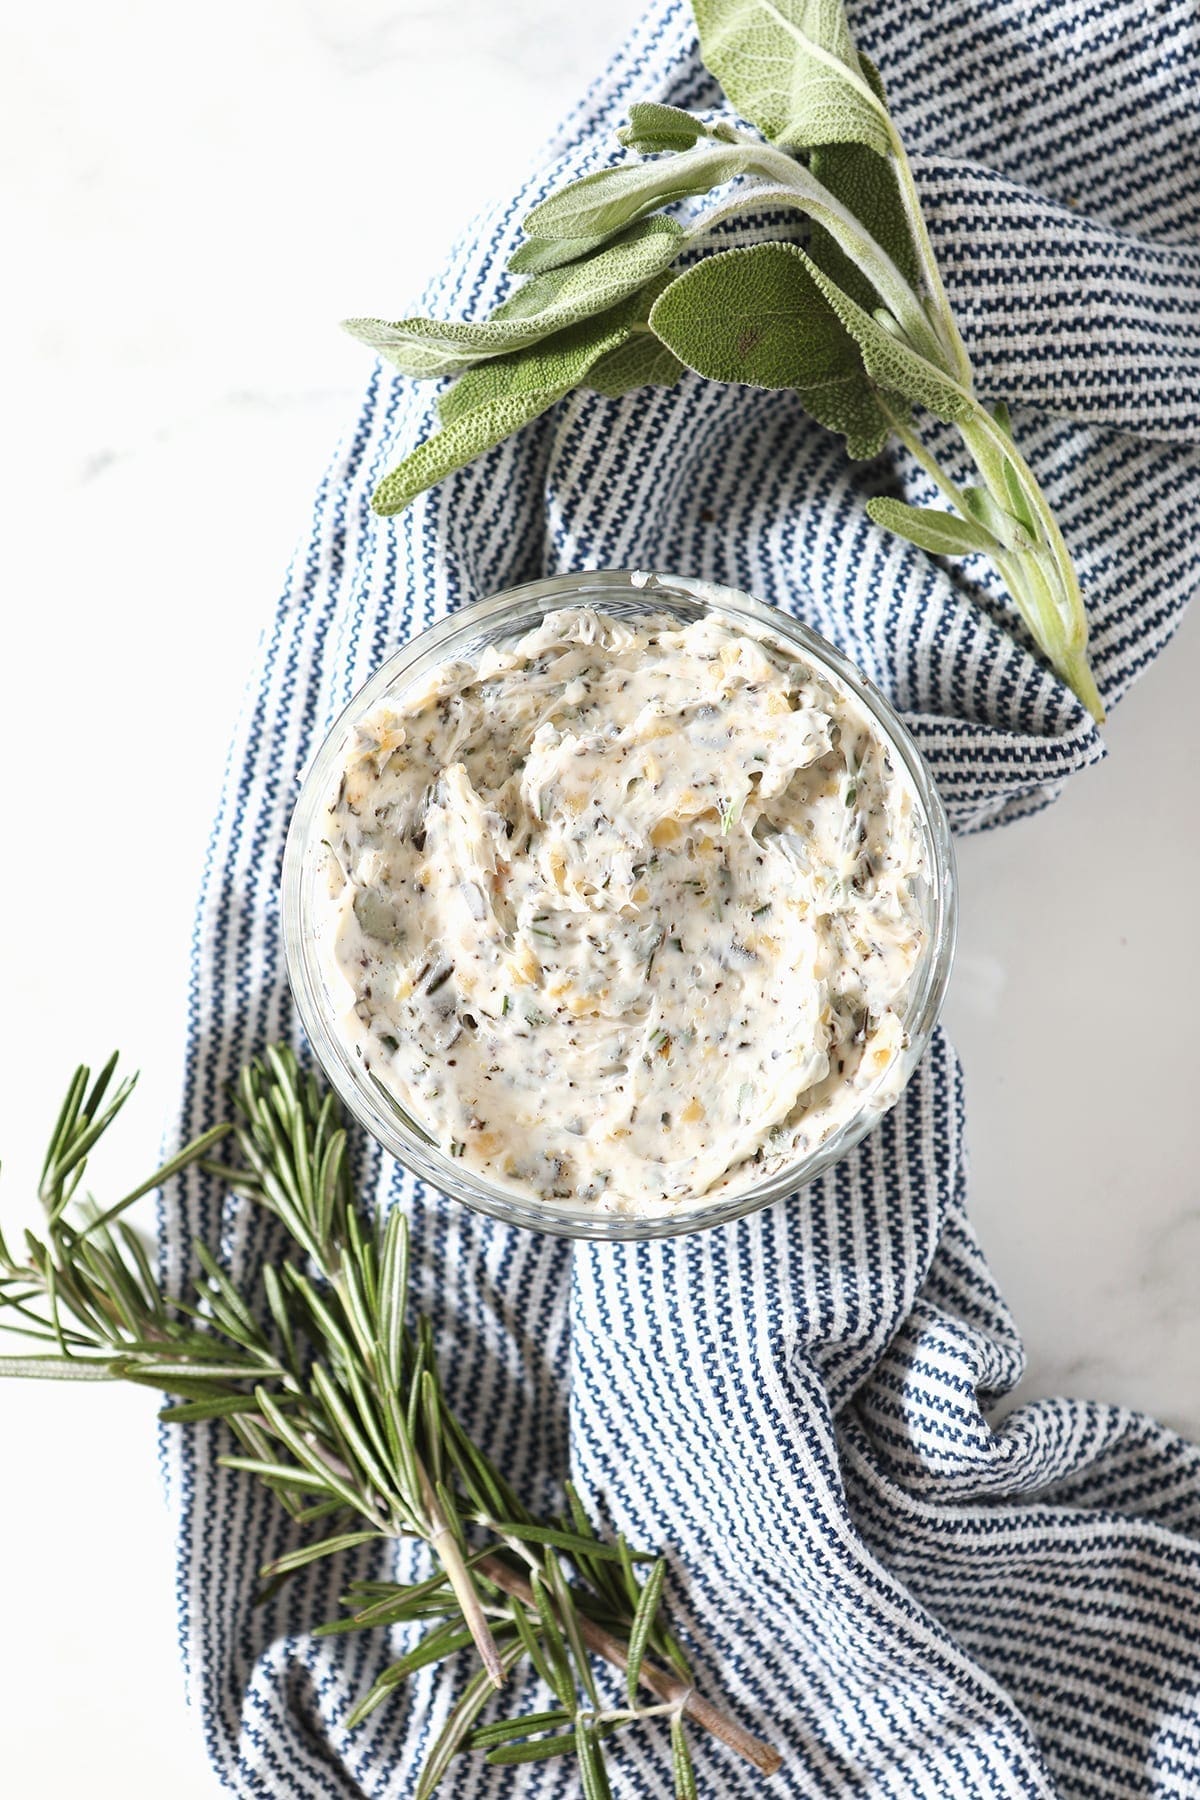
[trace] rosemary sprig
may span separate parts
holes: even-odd
[[[167,1391],[166,1421],[223,1420],[236,1444],[221,1462],[266,1483],[297,1522],[321,1532],[260,1571],[273,1584],[315,1560],[383,1539],[418,1538],[433,1553],[434,1572],[417,1583],[357,1582],[344,1597],[347,1616],[319,1629],[328,1634],[415,1624],[423,1633],[403,1656],[383,1668],[346,1723],[359,1724],[420,1668],[473,1649],[479,1661],[423,1765],[417,1800],[430,1796],[457,1753],[476,1749],[493,1765],[574,1754],[587,1800],[609,1793],[604,1746],[616,1732],[665,1720],[674,1789],[680,1800],[696,1793],[685,1726],[706,1730],[769,1775],[780,1757],[695,1692],[685,1656],[661,1615],[665,1565],[660,1558],[600,1539],[570,1484],[562,1517],[536,1520],[455,1417],[441,1387],[430,1321],[409,1315],[407,1222],[398,1208],[368,1226],[354,1208],[345,1129],[333,1100],[287,1049],[274,1047],[239,1076],[236,1120],[202,1134],[132,1192],[104,1210],[80,1193],[90,1152],[124,1106],[134,1082],[115,1083],[115,1056],[95,1079],[78,1069],[56,1123],[39,1185],[45,1235],[26,1232],[23,1259],[0,1238],[0,1326],[39,1345],[31,1355],[0,1358],[0,1374],[127,1380]],[[194,1304],[174,1303],[162,1289],[137,1234],[122,1216],[135,1200],[196,1161],[279,1219],[292,1243],[292,1258],[264,1266],[255,1292],[243,1292],[203,1244],[193,1245],[201,1271]],[[479,1722],[490,1699],[523,1660],[532,1665],[554,1698],[547,1710]],[[626,1672],[626,1703],[606,1706],[596,1679],[596,1658]],[[214,1162],[213,1149],[230,1136],[237,1160]]]

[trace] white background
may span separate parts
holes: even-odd
[[[0,897],[0,1141],[5,1229],[28,1220],[39,1154],[70,1068],[119,1047],[143,1080],[95,1186],[111,1196],[149,1170],[177,1092],[190,912],[226,749],[259,634],[321,468],[356,406],[367,354],[336,331],[342,315],[401,312],[473,211],[513,183],[639,10],[635,0],[590,8],[553,1],[218,0],[191,12],[143,0],[43,0],[0,36],[6,407],[0,462],[5,573],[0,740],[5,848]],[[967,1066],[974,1216],[1029,1347],[1024,1396],[1059,1390],[1141,1406],[1200,1436],[1200,1203],[1192,1144],[1200,1070],[1197,807],[1200,622],[1195,618],[1110,724],[1108,763],[1080,779],[1052,813],[962,846],[963,938],[947,1016]],[[113,1387],[0,1385],[0,1711],[8,1794],[207,1797],[215,1793],[177,1669],[168,1528],[155,1469],[153,1395]]]

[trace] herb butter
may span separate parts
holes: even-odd
[[[628,623],[590,609],[563,609],[471,660],[446,661],[421,685],[402,688],[359,723],[325,821],[329,874],[328,950],[347,1002],[342,1027],[364,1064],[445,1151],[500,1186],[523,1195],[650,1215],[743,1187],[811,1150],[865,1105],[885,1105],[897,1088],[905,998],[923,943],[921,832],[912,785],[857,702],[773,639],[753,637],[712,613],[686,625],[665,614]]]

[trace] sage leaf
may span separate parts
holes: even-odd
[[[879,298],[895,316],[908,340],[941,366],[942,345],[906,272],[845,204],[794,157],[748,136],[733,133],[735,141],[709,142],[668,157],[596,171],[548,198],[528,215],[524,228],[533,234],[534,263],[518,265],[548,267],[554,239],[563,239],[564,258],[587,254],[598,242],[676,201],[708,195],[746,176],[760,178],[753,186],[736,188],[690,223],[689,243],[705,236],[724,215],[796,207],[824,229],[817,235],[835,280],[848,269],[854,278],[849,294],[873,311]],[[889,236],[911,265],[913,252],[904,217],[895,213],[895,178],[867,177],[850,164],[841,173],[849,189],[870,186]],[[859,156],[884,165],[870,150],[859,150]]]
[[[372,497],[373,510],[384,515],[399,512],[420,492],[467,464],[540,415],[579,385],[602,356],[624,342],[631,328],[633,308],[627,304],[597,318],[589,318],[541,343],[509,357],[489,360],[466,372],[440,401],[442,427],[406,456],[378,485]]]
[[[617,132],[618,142],[643,154],[686,149],[696,143],[699,138],[710,135],[710,130],[704,121],[688,111],[658,102],[640,102],[630,106],[628,123]]]
[[[483,358],[502,355],[522,349],[607,309],[644,286],[650,277],[669,266],[678,254],[684,232],[672,219],[652,218],[638,225],[584,263],[573,264],[532,277],[484,321],[443,321],[413,318],[393,322],[352,319],[344,327],[408,375],[426,377],[458,373]]]
[[[738,112],[755,124],[771,141],[791,150],[851,142],[884,156],[892,149],[892,129],[886,110],[867,81],[849,29],[842,0],[693,0],[702,58]]]
[[[973,415],[977,404],[967,391],[854,300],[804,252],[792,247],[792,252],[803,259],[820,291],[858,346],[867,372],[879,387],[923,407],[945,422],[958,423]]]
[[[626,163],[592,172],[545,199],[524,220],[524,230],[533,238],[577,242],[606,237],[628,227],[664,207],[687,198],[701,196],[762,164],[766,148],[753,143],[719,144],[707,142],[661,160]]]
[[[858,142],[841,142],[815,148],[808,161],[811,172],[886,252],[910,286],[919,292],[920,261],[909,224],[896,163]],[[815,217],[808,248],[813,259],[844,291],[869,312],[877,306],[876,289],[865,270],[842,248]],[[879,70],[866,57],[860,57],[864,76],[882,104],[886,102]]]
[[[552,270],[582,259],[604,244],[606,237],[594,235],[578,239],[558,239],[527,236],[510,257],[506,265],[508,272],[534,274]]]
[[[718,223],[730,216],[749,217],[797,208],[810,218],[810,253],[814,261],[840,286],[896,334],[919,346],[922,354],[931,354],[941,367],[941,346],[904,271],[893,261],[887,250],[859,223],[846,205],[799,164],[792,163],[793,174],[786,180],[739,186],[691,220],[689,245],[711,238]],[[872,152],[855,150],[855,154],[879,164]],[[792,161],[778,152],[772,152],[782,162]]]
[[[693,219],[689,231],[689,244],[702,243],[713,234],[717,225],[729,217],[747,219],[760,215],[794,209],[813,216],[813,207],[807,195],[793,187],[767,183],[754,182],[737,187],[702,211]]]
[[[602,355],[581,383],[613,397],[651,381],[670,386],[681,371],[681,366],[650,332],[647,322],[653,304],[673,278],[669,272],[654,278],[637,294],[621,304],[618,323],[623,322],[624,334],[610,351]],[[502,366],[497,359],[468,371],[440,396],[438,403],[439,418],[444,426],[478,406],[480,396],[490,396],[496,385],[484,379],[484,370]],[[522,379],[529,364],[527,359],[504,359],[511,368],[513,382]]]
[[[634,106],[620,140],[646,157],[589,174],[534,207],[509,268],[532,279],[482,324],[352,321],[351,329],[412,374],[462,376],[438,404],[442,427],[380,485],[373,504],[394,512],[414,494],[516,430],[579,384],[611,396],[678,380],[683,366],[715,379],[794,390],[816,421],[844,435],[852,458],[873,457],[893,431],[933,470],[909,414],[916,407],[956,426],[980,480],[963,494],[938,475],[963,510],[963,518],[878,501],[874,515],[936,553],[988,552],[1039,646],[1098,722],[1104,710],[1086,659],[1087,621],[1071,557],[1041,488],[1014,444],[1006,407],[989,411],[974,398],[970,360],[950,308],[907,155],[889,113],[880,72],[855,48],[841,0],[693,0],[704,62],[761,138],[724,119],[714,124],[658,101]],[[794,208],[809,216],[808,248],[782,242],[714,255],[668,279],[682,249],[706,241],[725,216]],[[662,209],[706,198],[689,212],[686,231]],[[649,312],[625,301],[651,295]]]
[[[1005,548],[1027,551],[1033,547],[1033,538],[1023,524],[1001,505],[987,489],[976,486],[966,486],[961,490],[963,503],[967,513],[988,531]]]
[[[684,365],[652,332],[647,329],[634,331],[623,344],[610,351],[593,366],[586,378],[586,386],[610,398],[617,398],[628,392],[647,386],[673,387],[684,371]]]
[[[812,277],[810,260],[794,245],[767,243],[708,256],[672,281],[650,311],[651,329],[682,362],[707,378],[773,389],[793,389],[817,422],[846,436],[849,455],[862,461],[879,453],[893,427],[894,415],[877,392],[853,339]]]
[[[1028,496],[1012,460],[1006,456],[1003,461],[1002,476],[1009,506],[1012,514],[1034,543],[1040,538],[1038,523]],[[1005,408],[1005,419],[1007,422],[1007,408]]]
[[[685,232],[676,221],[663,217],[652,217],[633,225],[585,264],[553,270],[525,282],[491,314],[485,325],[502,327],[504,333],[533,333],[543,337],[567,324],[602,311],[642,287],[650,279],[670,265],[681,248]]]
[[[477,359],[479,352],[469,355],[455,353],[436,341],[422,342],[423,333],[440,322],[413,318],[392,322],[367,318],[350,318],[342,321],[342,329],[399,369],[403,374],[420,379],[434,379],[457,372]]]
[[[932,554],[954,556],[976,553],[994,555],[1001,547],[993,535],[975,522],[939,509],[915,507],[890,497],[875,497],[867,502],[867,513],[876,523]]]

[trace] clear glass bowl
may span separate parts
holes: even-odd
[[[713,611],[750,636],[768,633],[857,700],[914,784],[923,844],[926,942],[909,986],[903,1019],[907,1037],[895,1093],[908,1081],[929,1041],[946,991],[957,932],[954,852],[946,815],[922,755],[886,699],[838,650],[803,624],[734,590],[658,573],[600,570],[557,575],[509,591],[450,614],[390,658],[358,692],[332,727],[307,772],[290,826],[283,867],[282,910],[288,975],[302,1022],[324,1072],[354,1118],[410,1171],[441,1192],[502,1221],[545,1232],[606,1240],[661,1238],[702,1229],[739,1217],[797,1192],[854,1146],[886,1111],[867,1092],[861,1108],[815,1150],[739,1191],[683,1203],[673,1213],[646,1217],[604,1213],[582,1204],[534,1200],[513,1193],[451,1159],[375,1077],[366,1075],[336,1027],[346,999],[332,996],[317,942],[329,909],[322,907],[324,815],[339,779],[357,722],[393,692],[418,681],[448,658],[475,657],[487,644],[531,630],[544,614],[566,605],[587,604],[626,620],[664,612],[686,623]]]

